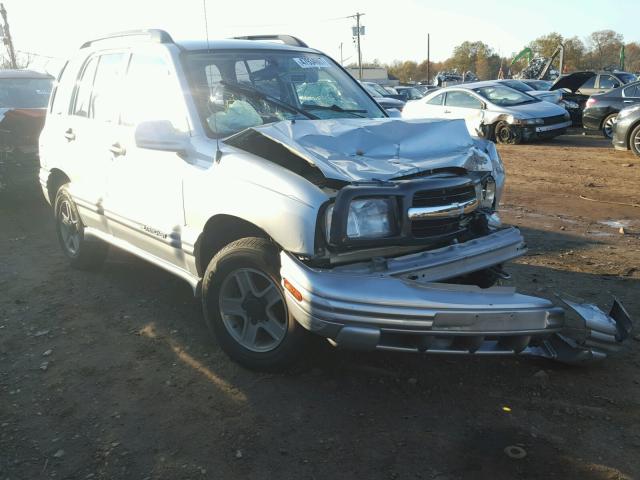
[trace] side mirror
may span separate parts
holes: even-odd
[[[177,130],[169,120],[159,120],[157,121],[147,121],[139,123],[136,128],[134,134],[137,147],[146,149],[182,153],[186,152],[190,144],[189,136],[185,133]]]
[[[401,111],[395,108],[388,108],[390,109],[386,109],[386,111],[389,117],[394,118],[401,118],[402,116]]]

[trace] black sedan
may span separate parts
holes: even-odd
[[[622,109],[619,113],[613,126],[613,145],[616,149],[623,150],[631,150],[635,155],[640,156],[640,104]]]
[[[612,138],[613,132],[613,126],[618,113],[624,108],[628,106],[640,103],[640,82],[635,82],[612,90],[606,93],[598,95],[594,95],[589,98],[583,113],[583,124],[585,129],[594,130],[600,130],[606,138]]]

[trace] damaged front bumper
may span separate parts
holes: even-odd
[[[483,269],[520,255],[526,250],[518,229],[510,228],[464,243],[420,254],[330,270],[311,268],[284,251],[281,255],[281,271],[288,309],[297,321],[310,331],[330,339],[340,346],[365,350],[391,350],[436,353],[499,355],[519,354],[549,358],[569,363],[581,363],[605,358],[609,352],[614,351],[631,332],[631,319],[618,301],[608,315],[594,306],[565,302],[579,317],[572,320],[567,312],[546,299],[519,294],[512,288],[496,287],[484,289],[474,286],[440,283],[435,282]]]

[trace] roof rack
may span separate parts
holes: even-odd
[[[150,42],[157,43],[174,43],[173,39],[166,31],[159,29],[145,29],[141,30],[132,30],[114,33],[92,40],[85,42],[80,48],[86,48],[97,42],[110,39],[116,38],[137,36],[142,37],[146,37]]]
[[[265,40],[269,41],[273,40],[277,40],[287,45],[295,46],[299,47],[308,48],[308,45],[297,37],[289,35],[251,35],[247,36],[241,36],[233,37],[234,39],[245,40],[253,40],[258,41]]]

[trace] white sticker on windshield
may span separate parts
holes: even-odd
[[[324,57],[301,57],[292,59],[302,68],[330,68],[331,65],[329,63]]]

